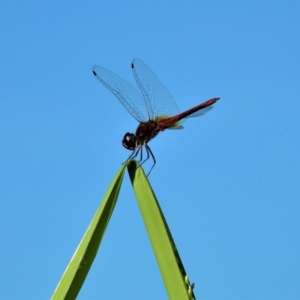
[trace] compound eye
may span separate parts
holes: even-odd
[[[123,138],[122,144],[126,149],[133,150],[136,148],[136,138],[134,134],[130,133],[126,133]]]

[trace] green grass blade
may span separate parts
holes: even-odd
[[[193,286],[189,284],[187,275],[185,271],[174,242],[167,224],[155,195],[142,168],[134,161],[130,161],[128,164],[128,170],[143,219],[152,245],[167,292],[170,299],[194,299]]]
[[[52,300],[60,299],[75,299],[77,296],[82,286],[92,264],[96,255],[103,236],[107,227],[109,221],[116,203],[123,178],[126,165],[125,163],[120,169],[114,179],[104,197],[89,226],[84,235],[71,260],[57,286],[51,298]]]

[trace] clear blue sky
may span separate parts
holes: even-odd
[[[213,97],[222,97],[208,115],[186,121],[184,130],[162,132],[150,144],[158,162],[149,179],[159,200],[191,282],[195,282],[196,299],[300,299],[300,174],[300,150],[300,1],[264,1],[58,1],[2,1],[0,8],[0,86],[0,232],[1,240],[0,299],[49,299],[112,179],[122,163],[131,153],[120,145],[124,132],[133,132],[138,124],[107,89],[91,75],[93,65],[103,65],[135,85],[130,66],[131,60],[136,57],[143,59],[171,92],[182,111]],[[126,173],[119,200],[96,259],[78,299],[168,299],[145,229]]]

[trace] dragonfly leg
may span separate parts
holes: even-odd
[[[143,150],[142,145],[140,145],[136,147],[128,158],[124,163],[130,160],[135,158],[138,154],[140,151],[140,160],[138,161],[139,163],[142,159],[142,154]],[[138,168],[142,166],[140,165],[139,165]]]
[[[138,154],[140,150],[140,147],[136,147],[131,154],[124,163],[130,160],[131,159],[135,158]]]
[[[144,164],[144,162],[145,162],[149,159],[150,155],[149,157],[149,152],[148,148],[149,148],[146,143],[145,145],[147,156],[145,160],[141,161],[140,165]]]
[[[143,149],[141,145],[140,147],[141,151],[140,154],[140,158],[138,162],[140,163],[142,161],[142,157]]]
[[[140,152],[140,156],[142,157],[142,148],[143,147],[139,146],[138,145],[136,153],[129,159],[132,159],[136,158],[139,152]]]
[[[141,163],[141,165],[146,161],[148,160],[150,156],[151,156],[153,160],[153,164],[150,170],[147,175],[147,177],[149,176],[156,163],[156,160],[150,148],[146,143],[145,145],[146,150],[147,154],[147,158]]]
[[[147,144],[143,144],[145,145],[140,145],[134,149],[130,156],[128,158],[125,162],[126,162],[129,160],[136,158],[140,152],[140,160],[137,162],[140,162],[140,166],[139,167],[151,157],[153,160],[153,164],[150,170],[147,175],[147,178],[150,174],[150,173],[154,167],[156,163],[156,160],[150,148]],[[143,150],[143,146],[145,146],[147,155],[146,159],[143,160],[143,156],[142,154]]]

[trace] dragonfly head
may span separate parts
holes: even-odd
[[[122,144],[126,149],[130,150],[134,150],[136,147],[136,136],[134,134],[130,133],[126,133],[124,136],[123,141],[122,139]]]

